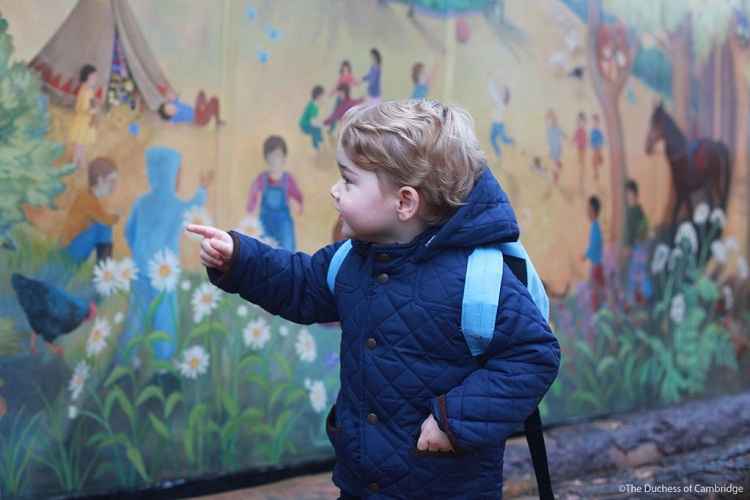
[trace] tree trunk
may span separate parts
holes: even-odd
[[[747,118],[750,111],[750,90],[744,69],[747,63],[747,49],[743,48],[739,40],[734,36],[730,36],[729,47],[733,62],[733,83],[735,87],[735,103],[736,123],[733,144],[733,167],[730,197],[736,200],[744,200],[744,206],[736,208],[733,211],[745,221],[744,227],[738,227],[737,229],[746,231],[743,239],[745,246],[743,254],[747,255],[750,250],[750,222],[747,218],[750,214],[750,166],[750,159],[748,153],[748,144],[750,132],[750,123]]]
[[[587,63],[593,86],[601,106],[606,128],[606,136],[608,140],[611,177],[611,211],[609,229],[609,239],[615,252],[615,257],[619,258],[622,252],[625,205],[624,184],[627,177],[627,166],[622,123],[619,107],[619,98],[631,71],[634,60],[635,50],[633,42],[629,40],[626,47],[621,47],[625,52],[626,61],[623,67],[618,69],[614,78],[602,74],[599,58],[598,36],[602,27],[601,0],[590,0],[588,4],[588,28]]]

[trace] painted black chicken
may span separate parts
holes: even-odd
[[[31,351],[36,354],[36,336],[41,335],[49,347],[58,355],[63,356],[63,347],[52,344],[55,339],[74,330],[84,322],[94,318],[96,314],[96,306],[92,301],[89,305],[84,299],[76,297],[61,289],[45,282],[26,277],[14,272],[11,277],[12,285],[18,300],[32,329]]]

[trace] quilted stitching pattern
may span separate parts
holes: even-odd
[[[519,429],[556,378],[560,360],[559,345],[523,285],[508,268],[504,269],[495,332],[484,356],[472,357],[460,330],[461,303],[468,255],[475,246],[517,240],[518,225],[508,200],[491,172],[486,168],[464,205],[442,226],[427,230],[409,244],[378,245],[353,239],[352,250],[338,273],[335,298],[325,283],[328,264],[339,243],[324,247],[312,255],[273,249],[254,239],[234,233],[237,252],[230,271],[223,276],[209,269],[210,280],[228,292],[236,292],[272,313],[299,323],[341,321],[343,332],[341,342],[341,387],[335,405],[335,432],[329,433],[338,458],[332,479],[343,490],[369,498],[440,499],[499,499],[502,491],[502,457],[507,436]],[[450,432],[460,453],[447,455],[414,454],[421,424],[430,413]],[[384,262],[373,257],[386,252],[391,258]],[[382,284],[376,278],[384,272],[390,277]],[[377,422],[367,422],[369,413],[377,414]],[[367,347],[368,338],[375,338],[375,347]],[[369,484],[378,483],[377,491],[370,490]]]

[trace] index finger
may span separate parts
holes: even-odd
[[[207,238],[212,238],[217,236],[221,233],[215,228],[208,226],[193,224],[188,224],[185,229],[190,232],[200,235]]]

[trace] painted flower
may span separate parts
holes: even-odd
[[[726,216],[724,212],[721,208],[718,207],[713,209],[710,216],[710,220],[711,224],[716,225],[723,228],[726,223]]]
[[[669,259],[667,267],[669,271],[674,270],[678,262],[683,258],[684,254],[680,248],[674,248],[671,253]]]
[[[694,209],[693,219],[695,223],[699,225],[704,224],[708,220],[710,213],[710,209],[707,203],[701,203]]]
[[[295,346],[296,351],[301,361],[311,362],[315,360],[317,355],[316,343],[313,337],[307,328],[302,328],[299,332]]]
[[[265,232],[263,228],[262,224],[258,218],[254,216],[246,216],[240,223],[237,229],[240,232],[249,236],[259,239]]]
[[[177,366],[181,374],[186,378],[195,379],[199,376],[207,372],[209,363],[209,355],[203,347],[198,344],[187,349],[183,354],[182,360]]]
[[[195,290],[192,296],[193,316],[194,322],[198,323],[211,313],[217,306],[219,299],[219,291],[216,287],[209,283],[204,283]]]
[[[735,252],[739,250],[739,246],[737,240],[734,236],[729,236],[723,240],[725,246],[727,251],[730,252]]]
[[[247,306],[243,305],[239,305],[236,312],[237,312],[238,317],[245,318],[248,314],[248,310]]]
[[[83,389],[90,372],[90,366],[84,361],[80,361],[75,367],[73,376],[70,381],[68,387],[71,392],[72,400],[78,399]]]
[[[686,240],[690,247],[691,252],[694,253],[698,250],[698,239],[696,231],[693,225],[689,222],[683,222],[679,227],[676,234],[675,239],[675,245],[679,247],[681,246],[683,240]]]
[[[670,316],[672,320],[676,323],[680,323],[683,321],[686,308],[684,298],[682,294],[678,294],[672,299],[670,312]]]
[[[190,281],[188,280],[183,280],[181,283],[181,289],[184,291],[190,291],[192,287],[192,285]]]
[[[288,336],[289,332],[289,328],[285,325],[284,325],[279,328],[279,332],[280,336],[284,337]]]
[[[124,316],[123,312],[117,312],[114,317],[114,323],[117,324],[121,324],[124,320]]]
[[[732,309],[734,301],[733,292],[731,286],[725,285],[722,289],[725,310],[729,311]]]
[[[126,292],[130,290],[131,282],[137,278],[138,270],[132,258],[126,257],[117,263],[115,269],[115,276],[118,288]]]
[[[179,262],[176,255],[170,249],[163,249],[155,253],[153,258],[149,263],[149,275],[152,286],[159,291],[172,292],[175,288],[181,271],[180,269]]]
[[[657,274],[663,271],[669,257],[670,251],[669,247],[661,242],[656,248],[652,260],[651,266],[652,274]]]
[[[271,337],[270,327],[264,318],[257,318],[249,323],[243,331],[243,340],[246,346],[254,350],[258,350],[262,349]]]
[[[94,269],[94,277],[93,279],[95,288],[98,293],[103,296],[109,296],[117,290],[119,285],[117,277],[117,263],[109,257],[99,262]]]
[[[191,224],[197,225],[212,226],[213,222],[212,218],[205,208],[202,206],[194,206],[185,213],[183,220],[183,228],[184,228]],[[189,237],[196,240],[201,240],[203,237],[194,233],[188,232],[187,233]]]
[[[727,259],[727,251],[726,247],[722,241],[716,239],[711,245],[711,250],[713,259],[722,264],[726,263]]]
[[[72,405],[68,405],[68,418],[71,419],[75,419],[78,415],[78,410],[77,406]]]
[[[747,280],[750,274],[750,270],[748,268],[748,264],[747,260],[743,257],[739,257],[737,263],[737,275],[739,279],[743,281]]]
[[[309,398],[313,409],[316,413],[320,413],[327,407],[327,396],[325,387],[322,381],[318,380],[313,382],[309,385]]]
[[[109,336],[111,332],[110,325],[106,318],[97,318],[95,321],[87,340],[86,347],[86,352],[88,356],[94,356],[99,354],[106,346],[106,340]]]

